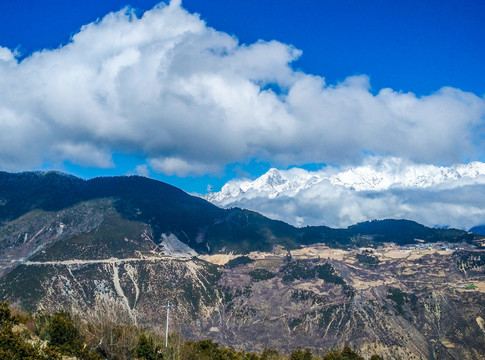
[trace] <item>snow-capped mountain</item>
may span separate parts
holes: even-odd
[[[322,181],[322,177],[318,175],[310,173],[305,170],[295,168],[287,171],[283,171],[272,168],[265,174],[253,181],[249,180],[234,180],[229,182],[223,186],[220,192],[211,193],[206,195],[206,199],[212,202],[220,204],[232,199],[237,199],[247,194],[252,193],[262,195],[270,198],[274,198],[282,193],[290,196],[294,195],[303,189]]]
[[[393,188],[422,188],[439,187],[440,189],[457,187],[467,184],[485,183],[485,163],[479,162],[472,162],[468,164],[459,164],[447,167],[424,164],[416,164],[395,158],[373,158],[362,166],[340,169],[328,167],[318,171],[309,171],[299,168],[294,168],[287,170],[280,170],[273,168],[260,177],[254,180],[233,180],[225,184],[219,192],[210,193],[205,196],[206,199],[218,205],[227,206],[237,202],[242,199],[250,199],[258,197],[263,197],[272,199],[283,195],[293,197],[303,190],[323,182],[339,187],[344,187],[358,192],[363,191],[381,191]]]

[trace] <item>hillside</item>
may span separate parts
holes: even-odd
[[[311,349],[341,347],[349,344],[363,353],[376,353],[388,358],[447,359],[478,359],[485,351],[485,329],[483,323],[485,303],[485,255],[480,245],[480,235],[452,229],[432,229],[408,220],[385,220],[360,223],[344,229],[334,229],[323,226],[298,228],[243,209],[222,209],[164,183],[141,177],[120,177],[83,180],[65,174],[48,172],[42,173],[0,174],[0,298],[28,310],[69,310],[93,322],[104,313],[121,324],[135,324],[148,327],[160,335],[164,330],[164,306],[168,300],[176,306],[173,312],[173,329],[189,339],[199,340],[208,336],[218,342],[242,350],[260,351],[269,346],[288,352],[300,345]]]
[[[183,340],[180,335],[172,332],[167,339],[138,326],[118,324],[111,319],[104,318],[100,321],[91,322],[79,316],[64,312],[27,314],[14,307],[10,308],[7,303],[1,302],[0,307],[0,358],[5,359],[53,360],[70,359],[97,360],[108,359],[171,360],[207,360],[220,359],[243,360],[336,360],[365,360],[349,347],[338,350],[326,351],[320,348],[315,355],[310,349],[297,348],[289,354],[283,354],[274,349],[265,349],[260,354],[243,351],[236,351],[232,348],[224,347],[208,339],[196,342]],[[377,355],[373,355],[370,360],[383,360]]]

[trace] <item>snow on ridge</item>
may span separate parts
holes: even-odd
[[[303,190],[325,181],[335,186],[341,186],[356,191],[382,191],[394,188],[417,188],[444,187],[451,188],[471,183],[485,183],[485,163],[479,162],[453,165],[448,167],[425,164],[416,164],[397,158],[382,158],[376,157],[370,159],[361,166],[343,169],[329,167],[316,171],[309,171],[299,168],[292,168],[288,170],[278,170],[274,168],[255,180],[232,180],[225,184],[220,191],[205,195],[205,199],[218,205],[227,206],[243,198],[248,199],[259,197],[273,198],[283,195],[293,197]]]

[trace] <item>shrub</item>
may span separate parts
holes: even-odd
[[[364,358],[360,356],[354,351],[350,348],[346,346],[342,351],[331,351],[324,356],[322,360],[364,360]]]
[[[74,352],[81,349],[82,345],[82,341],[78,330],[74,324],[69,313],[62,311],[54,314],[47,325],[46,329],[49,339],[49,344],[55,346],[68,350],[70,349]]]
[[[249,272],[249,275],[252,277],[253,281],[259,281],[271,279],[275,277],[275,274],[265,269],[256,269],[254,270]]]
[[[153,338],[144,334],[141,334],[136,348],[136,354],[139,358],[149,360],[160,360],[164,358],[161,352],[161,346],[155,343]]]
[[[14,333],[12,329],[14,324],[18,324],[18,317],[12,315],[9,307],[6,302],[0,302],[0,359],[9,359],[50,360],[56,360],[62,357],[54,351],[47,349],[42,351],[37,347],[25,342],[23,338],[18,333]]]
[[[356,257],[359,263],[361,263],[365,265],[373,266],[377,266],[378,265],[380,261],[379,261],[378,257],[372,255],[364,254],[357,254]]]
[[[313,359],[313,355],[310,349],[308,349],[302,350],[301,347],[298,347],[297,349],[292,352],[290,356],[290,360],[311,360]]]
[[[246,265],[251,263],[255,261],[251,259],[247,256],[240,256],[231,260],[226,263],[225,267],[230,268],[234,268],[241,265]]]
[[[261,355],[260,359],[263,360],[277,360],[280,358],[279,355],[278,351],[273,349],[264,349]]]
[[[69,313],[64,311],[60,311],[50,315],[42,315],[37,319],[38,323],[38,332],[40,337],[48,341],[48,344],[51,350],[57,353],[74,356],[83,360],[101,360],[102,358],[100,354],[95,351],[88,348],[84,342],[84,339]]]
[[[306,279],[319,278],[323,280],[328,283],[332,283],[338,285],[344,285],[345,283],[344,279],[340,277],[331,264],[327,263],[322,264],[314,266],[313,262],[307,261],[298,260],[296,261],[289,262],[280,270],[283,275],[282,277],[283,281],[288,282],[300,279]]]

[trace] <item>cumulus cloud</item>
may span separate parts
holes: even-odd
[[[292,46],[275,41],[240,44],[235,37],[208,27],[196,14],[191,14],[182,8],[179,1],[173,1],[168,5],[162,4],[138,17],[129,9],[109,14],[101,20],[84,26],[68,44],[57,49],[36,52],[19,62],[11,50],[0,46],[0,168],[10,170],[28,169],[49,162],[70,161],[84,166],[113,167],[110,153],[143,153],[152,170],[182,176],[218,172],[227,164],[254,158],[282,165],[312,163],[357,164],[366,153],[398,156],[416,161],[448,163],[483,156],[482,144],[485,98],[453,88],[443,88],[430,95],[421,97],[388,89],[372,94],[367,76],[355,76],[335,85],[326,84],[324,78],[294,70],[290,64],[303,54]]]
[[[150,171],[147,165],[146,164],[142,164],[135,167],[135,172],[133,172],[137,175],[145,177],[149,177],[150,175]]]
[[[206,198],[218,205],[228,207],[236,206],[257,211],[271,218],[278,219],[298,226],[309,225],[324,225],[336,227],[343,227],[363,221],[388,218],[401,218],[414,220],[428,226],[448,226],[465,229],[485,223],[485,163],[476,162],[445,167],[414,163],[394,158],[370,158],[364,165],[347,169],[327,168],[313,172],[297,168],[284,171],[273,169],[256,180],[233,180],[226,184],[220,192],[207,194]]]
[[[187,176],[188,175],[202,175],[208,173],[213,173],[217,171],[217,167],[209,164],[199,163],[190,163],[182,159],[170,157],[171,158],[149,159],[150,168],[157,172],[162,173],[169,175]]]
[[[482,204],[476,203],[485,200],[483,193],[485,185],[481,184],[471,185],[458,189],[457,188],[444,190],[430,189],[390,189],[376,192],[370,191],[359,192],[324,182],[311,189],[304,190],[300,195],[294,198],[282,197],[272,204],[268,202],[264,205],[260,198],[261,208],[272,212],[271,216],[289,221],[295,225],[320,224],[337,227],[343,227],[363,221],[389,218],[413,220],[431,227],[453,227],[467,230],[473,226],[483,224],[485,220],[485,210]],[[275,213],[275,209],[291,209],[291,213]],[[256,205],[247,203],[247,207]]]
[[[58,158],[68,159],[73,162],[83,166],[90,166],[104,168],[109,168],[114,166],[110,152],[106,151],[105,149],[99,148],[89,143],[81,143],[63,142],[60,140],[53,148],[53,150],[57,150]]]
[[[0,45],[0,61],[6,62],[10,62],[14,61],[15,58],[14,53],[11,52],[8,48],[2,47]]]

